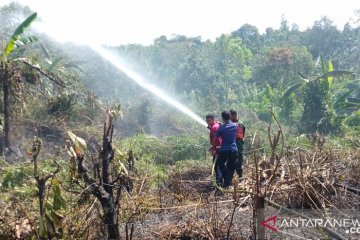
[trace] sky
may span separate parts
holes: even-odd
[[[185,35],[189,37],[201,36],[203,40],[214,40],[222,34],[227,34],[240,28],[243,24],[248,23],[257,27],[261,33],[268,27],[279,28],[281,19],[285,18],[290,25],[296,23],[302,30],[312,26],[314,22],[324,16],[328,16],[339,29],[354,16],[355,10],[360,8],[360,1],[354,0],[331,1],[326,0],[201,0],[76,0],[16,0],[21,4],[30,6],[43,21],[38,27],[60,42],[72,41],[82,43],[114,45],[125,44],[140,44],[147,45],[152,43],[154,39],[162,35],[170,37],[174,34]],[[0,6],[10,2],[9,0],[0,0]]]

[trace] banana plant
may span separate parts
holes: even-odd
[[[355,111],[360,109],[360,98],[352,97],[349,96],[355,91],[352,89],[351,89],[338,97],[333,106],[334,106],[335,109],[341,109],[339,108],[347,109],[351,109],[355,110]]]
[[[12,35],[10,39],[3,50],[0,59],[1,63],[6,63],[9,56],[16,48],[17,47],[36,41],[36,38],[30,37],[22,37],[21,39],[21,36],[25,31],[37,17],[37,13],[35,12],[26,19],[20,24]]]
[[[298,92],[302,92],[302,95],[304,103],[304,110],[301,121],[302,127],[302,132],[311,133],[315,133],[316,131],[324,133],[327,131],[329,124],[329,118],[332,104],[330,97],[330,91],[333,85],[334,77],[354,77],[355,73],[350,71],[334,70],[331,61],[327,62],[320,58],[319,58],[316,64],[316,67],[321,66],[321,72],[319,75],[312,78],[307,78],[299,72],[302,82],[294,84],[288,88],[280,100],[285,102],[291,94]],[[344,96],[342,100],[346,100],[346,96]],[[340,102],[335,104],[340,106]]]
[[[353,77],[355,73],[350,71],[337,71],[333,70],[333,66],[331,62],[332,61],[329,61],[327,67],[326,64],[323,60],[319,60],[317,61],[321,61],[322,74],[312,79],[309,79],[299,72],[298,75],[302,78],[302,82],[294,84],[288,88],[282,97],[282,101],[288,97],[293,93],[299,89],[306,87],[309,84],[311,84],[317,81],[321,82],[325,90],[329,91],[332,85],[334,77]]]
[[[27,18],[18,26],[5,46],[1,51],[0,56],[0,81],[2,84],[3,89],[4,121],[4,127],[1,126],[3,130],[4,142],[0,144],[0,155],[3,155],[3,149],[8,150],[5,152],[7,156],[12,153],[11,146],[11,134],[10,101],[9,103],[10,95],[10,90],[12,74],[12,69],[14,69],[16,64],[19,63],[24,64],[30,68],[38,72],[56,84],[60,86],[65,87],[65,83],[56,77],[40,68],[38,64],[33,63],[29,58],[23,57],[11,58],[14,51],[18,48],[26,46],[27,44],[36,42],[38,40],[36,37],[28,36],[22,36],[26,29],[29,28],[34,21],[37,17],[36,11]],[[2,125],[1,120],[0,123]]]
[[[4,132],[4,146],[0,146],[0,150],[1,156],[3,153],[3,148],[10,149],[11,142],[10,141],[11,122],[10,118],[9,99],[10,92],[9,87],[9,78],[10,80],[9,66],[11,63],[8,58],[13,51],[18,47],[27,43],[35,41],[35,38],[31,38],[27,37],[22,39],[21,36],[24,32],[31,24],[37,17],[37,13],[35,12],[27,18],[19,25],[2,51],[0,57],[0,79],[2,83],[3,87],[4,96],[3,100],[4,110],[4,128],[3,126]]]

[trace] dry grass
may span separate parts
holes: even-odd
[[[210,172],[210,159],[208,163],[201,161],[192,163],[185,167],[177,168],[169,167],[167,179],[159,179],[157,175],[139,175],[135,172],[129,173],[133,188],[129,193],[122,187],[120,197],[120,230],[122,239],[247,239],[253,235],[253,221],[252,198],[248,193],[221,192],[212,187]],[[244,189],[249,192],[255,193],[255,183],[257,174],[261,193],[265,194],[267,198],[285,207],[321,209],[332,207],[337,208],[358,208],[360,204],[359,194],[342,186],[348,185],[356,189],[359,183],[359,163],[360,149],[352,149],[347,151],[328,148],[321,144],[317,144],[316,139],[312,148],[306,149],[297,148],[284,151],[281,158],[275,158],[274,165],[270,164],[271,155],[259,157],[256,175],[256,167],[252,161],[244,167],[245,176],[238,184],[235,180],[236,189]],[[102,212],[99,202],[89,195],[76,193],[64,192],[68,202],[68,206],[63,223],[64,239],[103,239],[106,231],[102,223]],[[37,234],[37,220],[36,199],[28,199],[26,204],[18,205],[16,199],[10,199],[9,202],[0,202],[0,239],[26,239]],[[158,185],[154,187],[153,181],[158,181]],[[246,157],[253,160],[254,155]]]

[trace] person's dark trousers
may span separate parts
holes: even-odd
[[[237,140],[236,142],[238,150],[238,153],[236,163],[235,169],[240,179],[243,175],[243,171],[242,167],[243,163],[243,158],[244,144],[244,140]]]
[[[222,175],[223,175],[224,181],[223,187],[228,187],[231,185],[233,176],[235,170],[235,166],[237,155],[237,151],[232,151],[228,150],[230,151],[220,151],[219,156],[219,160],[218,158],[219,163],[219,167]]]
[[[217,185],[222,186],[223,184],[223,176],[220,170],[219,165],[219,155],[215,155],[214,157],[213,155],[213,163],[215,163],[214,170],[215,171],[216,183]]]

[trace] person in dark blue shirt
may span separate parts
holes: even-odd
[[[235,170],[235,166],[237,155],[237,151],[238,151],[236,143],[236,138],[237,124],[230,121],[230,111],[223,111],[221,114],[224,123],[219,127],[216,136],[222,138],[222,143],[220,148],[218,162],[219,160],[219,167],[223,177],[224,178],[223,187],[226,188],[230,186],[232,181],[233,175]]]

